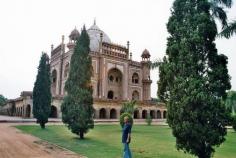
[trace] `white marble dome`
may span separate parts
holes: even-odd
[[[95,22],[94,23],[87,31],[88,34],[90,38],[90,50],[93,51],[98,52],[99,50],[100,35],[102,32],[103,36],[103,42],[111,43],[111,40],[110,39],[105,32],[104,32],[97,26]]]

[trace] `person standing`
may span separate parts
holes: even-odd
[[[124,126],[122,132],[122,142],[124,146],[124,149],[123,158],[132,158],[131,152],[129,148],[129,144],[131,140],[131,124],[129,122],[129,117],[125,116],[127,117],[124,117]]]

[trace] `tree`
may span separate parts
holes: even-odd
[[[224,28],[220,34],[221,37],[224,37],[228,39],[229,38],[235,34],[236,34],[236,21],[231,22],[226,28]]]
[[[6,98],[2,95],[0,93],[0,106],[4,106],[6,104],[7,100],[7,98]]]
[[[136,110],[136,101],[135,100],[131,100],[133,101],[126,102],[122,105],[121,112],[122,113],[128,113],[132,115],[133,115],[135,110]]]
[[[222,54],[218,54],[214,41],[217,34],[217,28],[214,17],[218,17],[225,26],[227,17],[223,9],[216,4],[228,6],[232,4],[225,0],[217,0],[213,1],[201,0],[175,0],[169,20],[167,25],[167,29],[170,34],[167,40],[167,45],[166,54],[159,66],[159,73],[158,92],[159,98],[167,104],[168,113],[167,117],[167,121],[172,130],[173,134],[176,138],[176,144],[177,148],[202,158],[210,158],[214,152],[214,147],[219,145],[225,141],[224,137],[227,133],[226,126],[229,114],[222,101],[227,98],[226,90],[231,89],[230,79],[227,67],[228,60],[226,56]]]
[[[84,26],[80,36],[78,40],[77,38],[76,44],[73,55],[72,55],[71,59],[69,76],[66,82],[65,87],[67,94],[64,98],[62,105],[62,119],[65,124],[67,124],[69,129],[74,133],[80,136],[81,139],[84,139],[84,134],[88,132],[89,129],[94,127],[93,114],[94,116],[93,101],[92,92],[91,79],[92,71],[91,58],[89,55],[90,50],[89,45],[90,39]]]
[[[38,122],[43,130],[45,128],[45,124],[48,122],[48,118],[50,114],[51,106],[51,98],[50,83],[51,85],[50,76],[50,69],[49,58],[47,54],[43,52],[39,63],[38,72],[35,83],[34,82],[33,95],[33,114],[36,119],[37,119],[37,124]]]
[[[228,109],[230,109],[233,115],[235,114],[236,106],[236,91],[230,91],[227,93],[227,97],[225,101],[225,104]]]

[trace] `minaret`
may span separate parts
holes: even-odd
[[[68,42],[67,46],[69,50],[73,50],[75,46],[76,40],[79,38],[80,34],[78,30],[77,30],[75,26],[75,29],[71,31],[71,34],[69,36],[69,44]]]
[[[141,55],[142,59],[141,64],[142,66],[142,70],[143,74],[142,72],[143,77],[142,81],[143,85],[143,101],[147,100],[151,100],[151,86],[152,80],[150,78],[150,63],[151,65],[150,58],[150,54],[148,50],[146,48]]]
[[[130,55],[129,54],[130,48],[129,50],[130,44],[129,40],[128,42],[127,40],[127,47],[128,51],[127,56],[127,58],[128,60]]]

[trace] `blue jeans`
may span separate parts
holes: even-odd
[[[123,143],[124,145],[124,151],[123,158],[132,158],[131,152],[129,148],[129,144],[127,143]]]

